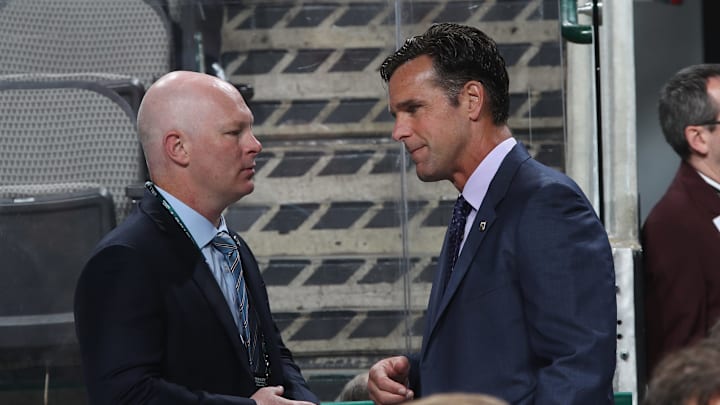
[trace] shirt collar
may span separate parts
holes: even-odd
[[[209,220],[165,190],[155,185],[156,188],[170,205],[183,223],[194,240],[198,245],[199,248],[203,248],[216,236],[218,232],[225,231],[229,233],[223,216],[221,214],[220,224],[217,229]]]
[[[476,212],[481,205],[491,182],[505,157],[517,143],[517,142],[512,136],[494,147],[487,156],[483,159],[467,181],[462,192],[463,196]]]
[[[697,172],[704,181],[712,187],[719,192],[720,192],[720,184],[709,177],[698,171],[699,172]]]

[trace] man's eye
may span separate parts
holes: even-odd
[[[407,105],[406,111],[407,113],[412,114],[416,113],[417,111],[420,107],[419,105],[409,105],[408,107]]]

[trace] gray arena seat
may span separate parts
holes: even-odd
[[[75,365],[79,363],[73,316],[73,300],[75,285],[85,262],[99,239],[115,225],[115,215],[111,198],[97,190],[89,190],[66,193],[38,195],[31,198],[0,198],[0,256],[3,260],[0,272],[3,281],[0,285],[0,366],[1,370]]]
[[[114,91],[94,81],[53,81],[47,78],[30,82],[4,80],[0,78],[0,256],[3,260],[0,271],[0,370],[11,379],[38,372],[44,373],[46,391],[51,374],[57,377],[67,370],[74,370],[80,364],[74,328],[73,299],[75,284],[83,266],[97,242],[127,214],[133,203],[124,195],[126,186],[140,182],[142,169],[135,127],[135,115],[128,103]]]
[[[47,82],[26,82],[0,81],[0,136],[2,140],[0,151],[0,198],[14,199],[91,190],[107,190],[112,197],[116,211],[116,220],[121,221],[129,211],[132,203],[125,195],[126,187],[143,181],[143,167],[140,157],[140,148],[135,129],[135,115],[126,101],[115,92],[96,82],[69,81]]]
[[[110,73],[138,78],[146,89],[155,80],[170,70],[172,50],[172,36],[166,15],[156,0],[0,0],[0,74],[47,73],[65,74],[70,73]]]

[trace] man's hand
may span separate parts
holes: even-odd
[[[305,401],[299,401],[291,400],[281,397],[285,389],[281,386],[270,386],[261,388],[254,393],[251,397],[258,405],[314,405],[313,403]]]
[[[374,365],[369,370],[368,389],[371,398],[376,404],[383,405],[397,404],[414,398],[414,394],[411,390],[407,388],[410,365],[408,358],[404,356],[397,356],[381,360]]]

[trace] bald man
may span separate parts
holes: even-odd
[[[307,405],[320,402],[309,389],[271,317],[267,293],[255,259],[246,243],[227,227],[222,211],[253,190],[255,159],[262,148],[252,131],[253,116],[239,92],[230,84],[207,74],[177,71],[164,76],[148,89],[138,112],[138,130],[152,181],[136,209],[99,243],[78,280],[75,298],[75,321],[90,404],[268,404]]]

